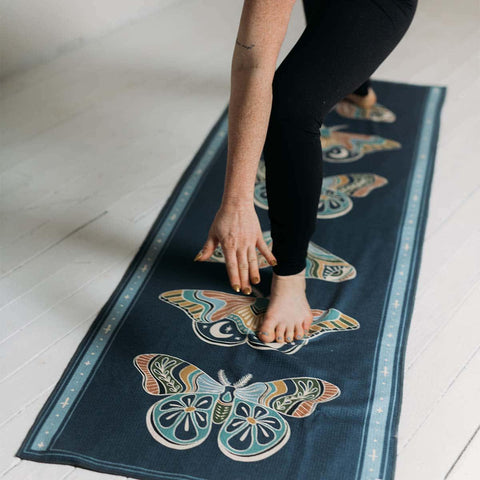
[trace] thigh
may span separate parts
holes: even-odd
[[[362,82],[366,81],[392,51],[401,39],[410,25],[415,9],[415,0],[322,0],[320,4],[321,8],[307,25],[301,36],[276,70],[273,81],[274,109],[278,103],[290,114],[296,110],[300,118],[306,111],[321,124],[326,113],[340,100],[357,88]],[[285,108],[287,102],[289,106]]]
[[[321,11],[324,6],[329,0],[302,0],[304,12],[307,24],[312,22],[314,19]]]

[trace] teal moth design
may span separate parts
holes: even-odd
[[[221,291],[202,289],[177,289],[161,292],[159,299],[171,304],[183,311],[192,321],[192,328],[194,332],[202,341],[222,347],[231,347],[246,344],[255,349],[268,350],[275,350],[287,354],[292,354],[324,334],[335,332],[344,332],[358,329],[360,326],[358,321],[334,308],[326,310],[312,309],[313,320],[309,330],[302,339],[286,343],[275,342],[265,343],[258,338],[256,332],[263,319],[268,307],[269,299],[264,297],[252,297],[248,295],[229,294]]]
[[[253,375],[248,373],[233,384],[229,382],[223,369],[218,371],[219,382],[215,380],[198,367],[182,359],[166,354],[149,353],[137,355],[132,361],[143,377],[142,387],[148,394],[162,397],[148,409],[146,416],[147,430],[156,441],[169,448],[182,450],[196,447],[207,439],[214,425],[220,426],[217,438],[218,447],[223,454],[236,461],[249,462],[262,460],[276,453],[288,442],[291,432],[289,424],[284,418],[303,418],[313,413],[317,405],[337,398],[341,392],[336,385],[316,377],[295,377],[247,385]]]

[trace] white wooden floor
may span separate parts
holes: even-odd
[[[69,466],[23,461],[13,456],[96,314],[112,292],[176,182],[228,102],[230,63],[242,3],[219,0],[180,0],[157,14],[125,27],[53,61],[5,80],[0,99],[2,142],[0,161],[1,194],[0,362],[0,477],[4,480],[94,480],[120,478]],[[442,121],[420,277],[407,350],[403,403],[398,438],[397,480],[438,479],[461,480],[480,478],[480,349],[480,229],[478,221],[480,206],[479,116],[479,57],[479,9],[477,0],[420,0],[415,20],[401,43],[373,76],[378,79],[448,86]],[[279,60],[287,53],[305,26],[300,0],[296,6]]]

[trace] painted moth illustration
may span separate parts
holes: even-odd
[[[348,100],[342,100],[335,105],[334,109],[340,116],[351,119],[357,119],[368,120],[378,122],[392,123],[396,121],[396,117],[395,113],[383,105],[377,103],[369,108],[363,108]]]
[[[387,178],[371,173],[350,173],[323,177],[322,187],[317,214],[317,218],[322,219],[329,219],[339,217],[348,213],[353,207],[353,201],[351,197],[365,197],[374,189],[385,186],[388,182]],[[265,164],[263,158],[261,158],[258,166],[255,184],[254,195],[254,204],[263,209],[268,209],[268,205],[265,178]]]
[[[355,267],[339,257],[311,241],[308,247],[306,262],[306,271],[305,278],[318,279],[333,282],[342,282],[355,278],[357,273]],[[225,263],[225,259],[221,245],[218,244],[212,255],[207,261],[214,262]],[[271,267],[258,249],[256,250],[259,268]],[[265,242],[271,251],[273,244],[270,231],[262,231]]]
[[[218,446],[222,453],[233,460],[245,462],[258,461],[269,457],[279,451],[289,441],[291,429],[288,422],[282,417],[303,418],[314,412],[317,404],[330,401],[340,396],[340,390],[336,385],[315,377],[295,377],[247,385],[253,375],[248,373],[233,384],[229,382],[223,369],[218,371],[219,382],[215,380],[198,367],[182,359],[166,354],[149,353],[137,355],[132,361],[143,377],[142,387],[148,394],[162,397],[147,410],[146,425],[153,438],[164,446],[175,449],[188,449],[198,446],[206,440],[212,429],[213,424],[221,426],[217,438]]]
[[[322,154],[324,160],[333,163],[350,163],[358,160],[366,154],[387,150],[398,149],[402,147],[399,142],[376,135],[372,135],[349,132],[342,132],[337,131],[348,126],[346,125],[337,125],[330,127],[322,125],[320,132],[321,136]]]
[[[360,326],[358,321],[334,308],[326,310],[312,309],[314,318],[309,330],[302,339],[286,343],[275,342],[265,343],[258,338],[256,332],[267,310],[269,299],[264,297],[253,297],[246,295],[232,294],[214,290],[188,289],[178,289],[161,292],[159,299],[173,305],[183,311],[192,321],[192,327],[195,334],[205,342],[219,346],[228,347],[238,346],[245,343],[255,349],[269,350],[273,349],[286,354],[293,354],[308,343],[327,333],[355,330]]]

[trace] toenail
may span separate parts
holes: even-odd
[[[300,334],[299,335],[298,334],[296,338],[299,339],[302,337]]]
[[[291,341],[291,337],[287,337],[287,341]]]
[[[283,337],[279,336],[278,335],[277,340],[281,340],[281,338]]]
[[[268,335],[268,333],[266,332],[260,332],[260,334],[264,335]]]

